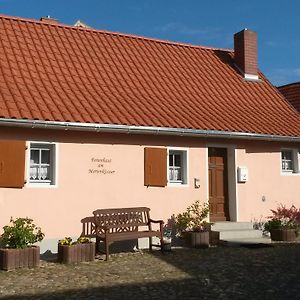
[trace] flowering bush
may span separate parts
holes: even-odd
[[[7,225],[3,227],[4,232],[1,237],[2,241],[1,242],[5,247],[12,248],[24,248],[29,247],[33,244],[37,242],[42,241],[44,237],[44,233],[42,233],[41,228],[36,226],[31,218],[18,218],[14,220],[12,217],[10,221],[11,225]]]
[[[268,217],[269,221],[266,222],[264,226],[264,231],[269,231],[273,229],[294,229],[299,230],[300,226],[300,209],[297,209],[293,204],[290,208],[286,208],[283,204],[280,204],[277,208],[276,210],[271,210],[272,214],[273,215]]]
[[[200,200],[197,200],[191,205],[187,207],[186,211],[175,216],[175,223],[176,229],[179,234],[186,231],[206,231],[207,229],[205,225],[208,222],[205,220],[208,216],[209,212],[209,204],[207,203],[200,204]]]
[[[69,245],[67,246],[78,244],[82,244],[89,243],[91,242],[89,238],[85,237],[80,237],[75,241],[73,241],[71,237],[66,237],[63,239],[58,241],[58,244],[61,245]]]

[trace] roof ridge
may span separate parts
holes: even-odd
[[[42,21],[35,19],[21,17],[4,15],[5,14],[0,14],[0,19],[7,19],[16,21],[20,21],[33,23],[42,24],[48,26],[52,26],[75,30],[88,31],[104,34],[109,34],[124,37],[137,39],[149,41],[166,44],[178,46],[191,48],[195,48],[215,51],[213,50],[228,52],[233,52],[233,49],[206,46],[200,45],[196,45],[187,43],[171,41],[167,40],[142,36],[137,35],[133,34],[117,32],[106,30],[90,28],[86,28],[60,23],[50,23]]]

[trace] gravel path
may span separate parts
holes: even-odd
[[[158,250],[151,253],[146,251],[142,252],[113,255],[109,263],[97,258],[94,262],[69,265],[62,265],[55,262],[42,261],[41,267],[34,269],[22,269],[8,272],[0,271],[0,299],[121,299],[125,300],[148,299],[300,299],[300,244],[280,244],[272,247],[251,249],[242,247],[233,248],[223,247],[217,247],[206,249],[175,249],[163,255]]]

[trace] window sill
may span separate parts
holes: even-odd
[[[300,173],[299,172],[287,171],[281,171],[281,176],[300,176]]]
[[[35,182],[37,183],[29,182],[31,183],[27,183],[26,186],[28,188],[47,188],[51,189],[53,188],[57,188],[57,185],[56,184],[52,184],[49,182],[50,183],[40,182]]]
[[[169,187],[175,187],[179,188],[177,187],[181,187],[185,188],[190,186],[186,183],[171,182],[170,182],[166,185]]]

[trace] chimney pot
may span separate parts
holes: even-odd
[[[245,79],[252,80],[258,80],[257,55],[257,33],[251,30],[245,29],[234,35],[234,57],[235,63],[238,68],[243,74]]]

